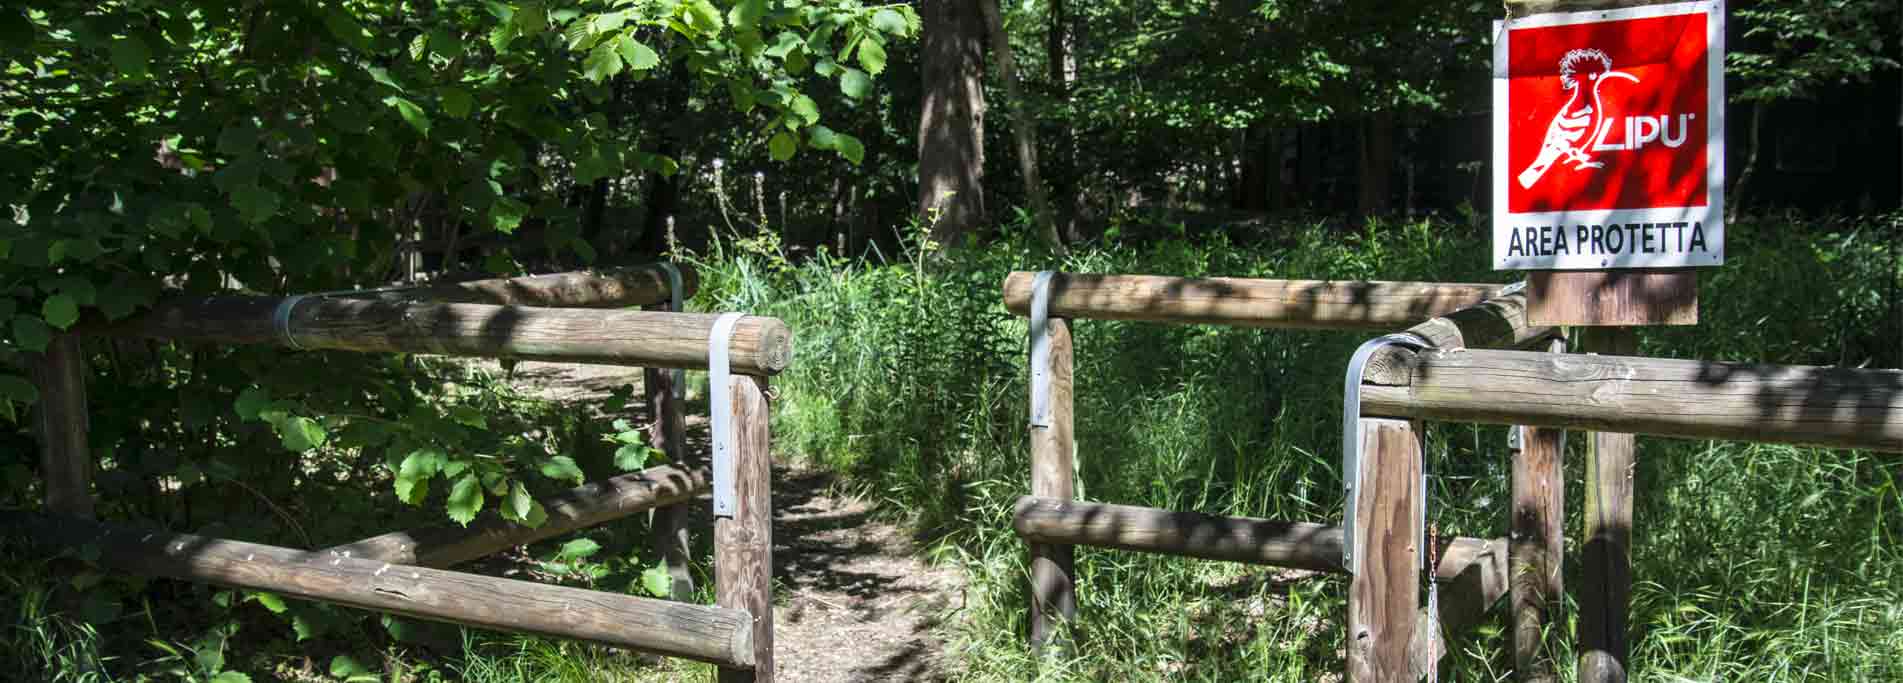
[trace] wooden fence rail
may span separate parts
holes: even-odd
[[[1517,351],[1429,350],[1408,358],[1364,379],[1363,414],[1433,420],[1569,428],[1687,438],[1719,439],[1903,452],[1903,371],[1772,365]]]
[[[444,283],[437,283],[338,295],[345,298],[363,298],[403,302],[458,303],[549,307],[618,308],[662,303],[671,300],[670,279],[663,264],[651,264],[642,266]],[[699,282],[697,270],[687,264],[674,265],[682,280],[681,299],[690,298],[697,290]]]
[[[718,315],[634,310],[611,311],[470,304],[426,304],[315,297],[295,301],[280,325],[278,313],[286,298],[232,296],[164,301],[147,314],[113,325],[104,331],[110,334],[214,343],[292,345],[300,348],[377,352],[424,353],[618,365],[702,369],[709,363],[708,335]],[[748,316],[735,326],[729,360],[732,372],[754,375],[773,375],[784,369],[791,359],[791,331],[777,318]]]
[[[1190,278],[1163,276],[1056,273],[1051,281],[1051,317],[1278,328],[1385,331],[1413,324],[1483,302],[1502,293],[1505,285],[1407,282],[1286,280],[1231,278]],[[1006,309],[1017,315],[1029,315],[1035,272],[1012,272],[1002,284]]]
[[[96,548],[99,564],[123,572],[281,593],[285,595],[463,625],[594,641],[748,669],[755,663],[752,616],[743,610],[689,604],[347,557],[323,551],[309,551],[87,521],[76,517],[7,513],[2,517],[9,533],[57,548]]]

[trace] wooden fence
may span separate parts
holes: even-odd
[[[477,627],[586,640],[715,663],[722,681],[772,681],[773,671],[768,378],[787,366],[792,338],[781,320],[753,316],[693,314],[671,309],[698,284],[693,269],[659,266],[299,297],[219,297],[167,300],[148,313],[118,324],[91,323],[59,337],[36,360],[47,512],[0,515],[8,532],[54,547],[97,546],[100,564],[124,572],[225,585]],[[548,521],[533,529],[488,514],[466,527],[444,525],[394,532],[322,550],[283,548],[92,520],[83,334],[377,352],[426,353],[644,366],[652,446],[668,454],[670,464],[587,484],[542,501]],[[654,540],[673,576],[672,601],[552,586],[443,570],[450,565],[649,510],[655,511]],[[718,424],[712,464],[686,454],[677,379],[657,368],[706,368],[731,378],[710,392],[728,405],[709,405]],[[694,589],[687,568],[686,502],[714,491],[715,606],[685,604]],[[638,306],[659,310],[601,310]]]
[[[1561,330],[1527,324],[1524,294],[1499,285],[1385,282],[1338,282],[1017,272],[1002,287],[1007,310],[1032,319],[1031,495],[1019,500],[1013,526],[1031,550],[1031,643],[1042,646],[1060,622],[1074,617],[1073,546],[1084,545],[1350,574],[1347,675],[1351,681],[1414,681],[1431,672],[1445,651],[1443,636],[1469,625],[1510,592],[1516,663],[1527,674],[1560,596],[1563,428],[1903,451],[1903,372],[1559,354]],[[1341,527],[1073,501],[1072,346],[1069,318],[1089,318],[1300,329],[1404,330],[1420,350],[1401,345],[1376,348],[1361,373],[1359,414],[1353,416],[1361,464],[1343,476],[1357,493]],[[1419,609],[1424,537],[1422,419],[1520,425],[1515,431],[1510,539],[1442,538],[1431,575],[1442,586],[1436,614]]]

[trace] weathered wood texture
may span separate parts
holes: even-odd
[[[1050,423],[1048,427],[1030,426],[1031,454],[1031,495],[1045,499],[1068,500],[1074,496],[1073,465],[1074,450],[1073,341],[1068,319],[1052,317],[1046,323],[1050,349],[1048,358]],[[1074,548],[1068,544],[1034,543],[1030,545],[1031,579],[1030,640],[1033,648],[1041,648],[1052,640],[1062,624],[1074,618],[1076,610]]]
[[[1536,324],[1574,326],[1664,325],[1695,325],[1698,321],[1697,270],[1656,270],[1634,269],[1611,271],[1534,271],[1529,274],[1529,319]]]
[[[1556,666],[1545,646],[1544,636],[1559,623],[1563,595],[1562,571],[1564,538],[1563,471],[1565,430],[1547,428],[1521,428],[1521,447],[1512,454],[1512,466],[1509,562],[1511,567],[1511,621],[1515,668],[1519,681],[1550,682],[1558,680]]]
[[[1545,346],[1549,340],[1561,336],[1560,328],[1531,325],[1526,318],[1526,295],[1520,291],[1490,299],[1477,305],[1466,307],[1412,326],[1405,331],[1421,338],[1440,350],[1499,348],[1514,349]],[[1363,380],[1377,384],[1406,384],[1415,353],[1401,346],[1388,346],[1377,350],[1364,367]]]
[[[1482,542],[1477,539],[1444,537],[1439,540],[1438,561],[1434,578],[1439,585],[1439,611],[1436,615],[1424,607],[1417,616],[1415,632],[1408,648],[1412,680],[1418,680],[1428,674],[1449,651],[1448,640],[1482,623],[1491,607],[1507,594],[1509,581],[1507,558],[1508,539],[1498,538]]]
[[[291,336],[301,348],[380,352],[426,353],[620,365],[704,369],[708,362],[708,336],[717,315],[629,310],[611,311],[469,304],[421,304],[312,297],[298,301],[288,319]],[[232,344],[287,344],[273,322],[281,297],[232,297],[167,300],[145,315],[111,326],[106,331],[113,334]],[[791,333],[777,318],[749,316],[735,324],[729,367],[740,374],[773,375],[785,368],[791,357]]]
[[[650,529],[651,543],[664,562],[670,578],[670,598],[677,600],[690,600],[695,592],[690,566],[692,544],[687,501],[653,508]],[[647,429],[649,446],[663,453],[670,464],[685,465],[689,462],[686,457],[683,406],[674,398],[672,372],[648,367],[643,374],[643,389],[651,421]]]
[[[29,357],[32,378],[39,395],[37,407],[41,457],[41,474],[45,489],[45,505],[50,512],[85,518],[94,516],[94,503],[91,491],[92,456],[89,449],[89,418],[87,402],[87,376],[91,373],[79,335],[57,334],[41,353]]]
[[[1628,677],[1628,622],[1631,576],[1630,551],[1633,526],[1634,476],[1637,448],[1633,434],[1601,432],[1589,435],[1590,446],[1586,459],[1581,589],[1579,596],[1580,615],[1577,624],[1580,657],[1578,671],[1581,683],[1623,683]],[[1616,328],[1588,328],[1581,340],[1583,350],[1617,354],[1637,353],[1636,331]],[[1903,386],[1903,373],[1895,373],[1900,385],[1892,387],[1891,399],[1899,399],[1896,389]],[[1890,412],[1887,417],[1894,422],[1903,422],[1903,412]]]
[[[642,266],[435,284],[338,296],[415,303],[458,303],[550,307],[610,308],[647,305],[670,301],[669,280],[665,270],[658,263]],[[677,264],[682,280],[682,299],[690,298],[698,289],[698,272],[691,265]]]
[[[489,629],[579,639],[739,667],[752,666],[755,651],[749,613],[741,610],[687,604],[339,556],[323,551],[305,551],[230,540],[104,524],[63,516],[0,513],[6,532],[58,547],[95,546],[101,566],[129,573],[216,584]]]
[[[1355,542],[1360,550],[1354,555],[1348,605],[1347,679],[1352,683],[1396,683],[1414,681],[1415,666],[1409,650],[1414,638],[1420,601],[1420,570],[1424,521],[1421,516],[1422,445],[1418,426],[1405,420],[1365,418],[1359,422],[1363,462],[1356,507]]]
[[[767,379],[738,375],[730,378],[734,435],[735,505],[732,517],[716,517],[714,530],[716,599],[719,606],[752,614],[751,627],[752,667],[721,667],[718,678],[723,683],[770,683],[774,680],[772,594],[772,540],[770,417]]]
[[[1051,316],[1079,318],[1213,324],[1274,328],[1394,330],[1497,297],[1504,285],[1435,283],[1191,278],[1162,276],[1073,274],[1061,273],[1052,278]],[[1004,301],[1009,312],[1028,316],[1034,272],[1012,272],[1004,282]]]
[[[1411,369],[1406,376],[1369,377],[1362,390],[1363,414],[1433,420],[1614,431],[1678,437],[1789,443],[1903,452],[1903,371],[1767,365],[1538,352],[1461,350],[1422,352],[1403,365]],[[1401,386],[1376,383],[1382,380],[1404,382]]]
[[[1026,496],[1016,502],[1013,524],[1018,535],[1029,542],[1101,547],[1223,561],[1230,561],[1342,574],[1348,571],[1341,564],[1344,536],[1341,526],[1163,510],[1154,508]],[[1503,594],[1507,579],[1501,571],[1505,565],[1490,559],[1504,550],[1504,545],[1494,540],[1461,537],[1447,540],[1434,576],[1442,582],[1455,582],[1471,569],[1492,575],[1484,580],[1503,587],[1493,595]]]
[[[324,551],[342,556],[426,567],[442,568],[484,557],[506,549],[590,527],[661,506],[687,501],[710,490],[709,472],[703,467],[689,469],[666,465],[586,484],[541,501],[548,515],[545,524],[532,528],[504,520],[493,513],[486,513],[466,527],[446,524],[389,533],[334,547]]]

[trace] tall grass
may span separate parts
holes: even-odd
[[[1503,281],[1506,275],[1484,271],[1482,234],[1472,227],[1417,222],[1345,231],[1295,224],[1247,241],[1169,232],[1147,242],[1096,245],[1055,262],[1014,241],[938,255],[916,245],[885,263],[821,257],[793,264],[765,240],[716,243],[702,258],[702,306],[783,317],[795,330],[796,362],[777,382],[776,447],[846,473],[937,536],[936,557],[962,567],[971,581],[955,644],[963,676],[975,680],[1316,680],[1341,671],[1345,580],[1277,570],[1084,548],[1078,551],[1079,646],[1066,661],[1038,661],[1025,649],[1025,548],[1010,531],[1009,506],[1028,489],[1024,321],[1003,311],[998,286],[1013,269],[1305,278]],[[1903,459],[1861,452],[1647,438],[1640,441],[1633,616],[1635,668],[1648,680],[1903,680],[1903,546]],[[1339,373],[1360,335],[1088,321],[1075,325],[1079,490],[1085,499],[1282,519],[1331,520],[1339,518]],[[1648,356],[1896,367],[1902,354],[1896,218],[1793,230],[1775,219],[1732,227],[1729,265],[1704,275],[1700,327],[1644,331]],[[1503,429],[1447,424],[1430,428],[1431,515],[1448,534],[1490,537],[1504,534],[1508,461]],[[1511,666],[1500,628],[1489,625],[1455,646],[1450,680],[1494,680]],[[1579,465],[1569,462],[1570,539],[1578,538]]]

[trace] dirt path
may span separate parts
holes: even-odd
[[[930,567],[919,560],[917,545],[903,528],[880,520],[876,504],[844,493],[831,472],[786,464],[788,454],[776,453],[774,489],[774,551],[776,586],[775,643],[778,680],[804,682],[943,681],[949,677],[943,657],[942,618],[962,606],[962,586],[955,571]],[[579,405],[603,399],[613,387],[642,381],[640,369],[522,362],[515,370],[516,386],[547,399]],[[705,443],[705,411],[689,404],[689,445]]]

